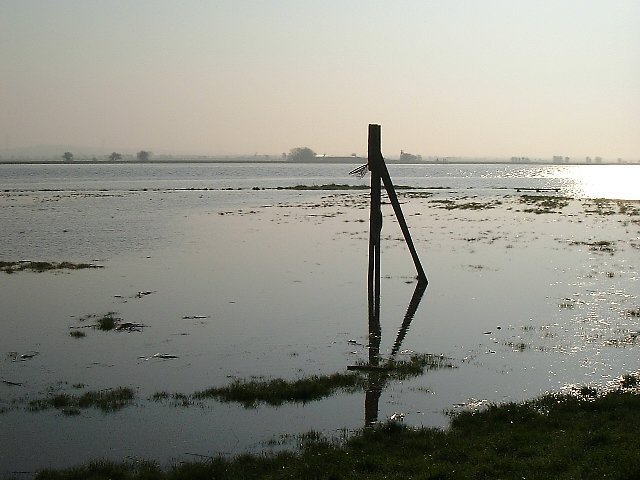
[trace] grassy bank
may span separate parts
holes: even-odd
[[[507,478],[511,479],[640,478],[640,438],[637,434],[640,423],[640,396],[627,388],[636,386],[623,381],[620,388],[603,395],[590,388],[583,388],[578,395],[549,395],[526,403],[495,405],[479,412],[464,412],[453,416],[451,427],[445,431],[434,429],[413,429],[392,423],[362,431],[343,443],[330,442],[313,433],[302,437],[299,451],[265,455],[244,455],[231,459],[216,458],[205,462],[179,464],[164,470],[151,463],[126,464],[103,462],[61,471],[40,471],[37,479],[84,479],[89,478],[134,479],[249,479],[258,478],[281,479],[294,478],[317,479],[404,479],[415,478],[434,479]]]

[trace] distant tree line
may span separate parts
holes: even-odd
[[[153,154],[151,151],[142,150],[136,153],[136,159],[141,162],[148,162]],[[108,160],[112,162],[117,162],[123,160],[123,154],[115,151],[108,155]],[[73,161],[74,156],[72,152],[67,151],[63,153],[62,157],[65,162],[69,163]],[[94,156],[93,161],[97,160]]]
[[[305,162],[312,161],[316,158],[316,154],[313,150],[308,147],[296,147],[291,149],[289,153],[286,157],[288,161],[295,162]]]

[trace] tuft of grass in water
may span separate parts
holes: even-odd
[[[101,317],[97,318],[97,328],[104,331],[108,331],[113,330],[122,319],[116,316],[118,314],[115,312],[109,312]]]
[[[585,213],[592,214],[596,214],[606,216],[615,214],[614,207],[614,203],[612,200],[601,198],[585,201]]]
[[[369,189],[369,185],[359,185],[337,184],[325,184],[321,185],[299,185],[286,187],[277,187],[278,190],[365,190]]]
[[[59,262],[29,261],[0,261],[0,271],[10,274],[21,271],[31,271],[39,273],[52,270],[68,270],[91,269],[104,268],[104,266],[100,265],[85,263]]]
[[[158,392],[149,397],[154,401],[168,401],[177,406],[189,406],[195,401],[214,399],[223,402],[238,402],[246,408],[254,408],[259,404],[278,406],[288,403],[305,403],[321,399],[340,391],[353,392],[363,390],[367,387],[367,379],[359,372],[347,372],[327,375],[315,375],[294,380],[270,379],[233,380],[229,385],[221,387],[213,387],[188,395],[176,393]],[[423,354],[413,354],[407,359],[390,361],[379,371],[375,372],[379,381],[390,380],[401,380],[421,375],[426,371],[441,368],[455,368],[450,359],[441,355]]]
[[[502,202],[498,200],[493,200],[489,202],[469,202],[457,203],[456,201],[449,199],[434,199],[429,202],[432,203],[441,208],[448,210],[460,209],[461,210],[477,210],[492,209],[497,206],[502,204]]]
[[[64,414],[77,415],[81,409],[96,408],[104,412],[112,412],[117,411],[130,405],[135,397],[135,393],[133,389],[126,387],[117,387],[119,388],[99,391],[89,391],[79,395],[71,395],[62,393],[50,396],[46,398],[33,400],[28,403],[27,409],[31,411],[39,411],[51,409],[61,410]]]
[[[86,333],[82,331],[78,330],[73,330],[69,333],[70,335],[70,336],[77,339],[86,337]]]
[[[571,241],[569,245],[583,245],[588,246],[590,251],[610,253],[612,256],[615,251],[615,243],[611,241],[602,240],[600,241],[587,242],[583,241]]]
[[[388,373],[389,378],[397,380],[401,380],[422,375],[427,371],[445,368],[456,368],[452,361],[448,358],[442,355],[427,354],[414,354],[405,360],[395,360],[388,363],[390,370]]]
[[[530,346],[523,342],[517,342],[507,341],[503,343],[505,344],[504,345],[509,347],[513,349],[513,351],[519,352],[523,352],[529,348],[530,348]]]
[[[367,190],[370,188],[369,185],[359,185],[339,184],[331,183],[333,184],[311,185],[303,185],[301,184],[293,186],[280,186],[275,188],[278,190],[309,190],[313,191],[320,190],[332,191],[337,190]],[[403,190],[412,189],[421,190],[421,188],[401,185],[394,186],[396,190]]]
[[[640,307],[636,307],[638,308],[630,309],[625,311],[625,315],[633,317],[640,317]]]
[[[254,407],[259,403],[265,403],[273,406],[277,406],[287,403],[305,403],[328,396],[339,390],[354,390],[365,385],[362,377],[354,373],[335,373],[331,375],[317,375],[292,381],[287,381],[283,379],[261,380],[234,380],[230,385],[223,387],[213,387],[193,394],[193,399],[215,398],[224,402],[238,402],[249,408]]]
[[[519,198],[521,203],[533,206],[530,208],[525,208],[523,211],[527,213],[543,214],[552,213],[559,213],[557,212],[569,204],[570,198],[566,197],[558,196],[534,195],[521,195]]]
[[[177,464],[163,471],[157,465],[141,462],[96,462],[64,470],[42,470],[35,475],[37,480],[70,480],[90,478],[112,478],[137,480],[164,479],[247,479],[268,478],[272,479],[299,478],[328,479],[401,479],[415,478],[436,479],[507,478],[511,479],[640,478],[640,437],[636,434],[640,426],[640,396],[630,392],[618,390],[593,398],[581,398],[570,395],[547,395],[529,402],[491,405],[481,411],[466,411],[454,415],[449,429],[412,428],[393,422],[358,431],[348,439],[330,441],[311,433],[301,444],[299,451],[284,451],[269,454],[241,455],[231,458],[215,458],[205,461]]]

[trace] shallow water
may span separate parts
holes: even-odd
[[[348,166],[298,166],[287,173],[280,165],[260,178],[247,175],[234,184],[243,190],[178,190],[188,185],[227,185],[247,166],[232,166],[234,178],[220,178],[219,166],[179,167],[160,166],[153,175],[143,170],[97,181],[89,171],[69,176],[29,173],[30,178],[2,176],[0,260],[98,261],[105,269],[62,272],[0,274],[1,335],[0,379],[21,385],[0,384],[0,432],[2,473],[72,465],[96,458],[145,458],[168,464],[174,461],[293,445],[286,436],[313,429],[335,436],[364,425],[364,393],[338,394],[312,403],[250,409],[211,400],[186,408],[147,399],[158,391],[189,393],[230,382],[232,378],[293,378],[336,372],[367,358],[367,299],[368,197],[366,192],[252,190],[253,185],[333,184],[333,172],[350,170]],[[516,180],[538,185],[558,179],[541,175],[522,180],[520,168],[474,166],[475,176],[443,166],[435,189],[415,198],[401,192],[404,212],[430,282],[401,347],[401,357],[409,352],[444,354],[457,366],[400,382],[387,382],[380,399],[378,417],[382,421],[399,412],[410,425],[446,426],[447,412],[474,401],[520,400],[573,384],[600,384],[638,368],[637,318],[627,313],[640,306],[638,294],[639,203],[630,201],[624,214],[616,201],[595,202],[580,195],[555,213],[531,214],[517,192],[505,186]],[[389,205],[383,205],[385,220],[382,236],[381,354],[388,356],[415,287],[413,265]],[[84,409],[79,416],[66,416],[56,410],[25,412],[25,401],[57,392],[77,393],[120,386],[132,387],[137,395],[134,405],[112,414]],[[85,338],[71,338],[69,330],[90,323],[82,317],[114,311],[125,320],[146,325],[141,332],[104,332],[87,328]],[[417,185],[425,179],[407,174],[417,167],[393,166],[395,183]],[[445,209],[436,200],[453,200],[458,206],[475,200],[486,205],[480,210]],[[613,253],[592,248],[599,241],[612,241]],[[584,189],[564,178],[566,191]],[[152,358],[155,353],[168,353],[178,358]],[[499,169],[510,170],[510,177],[496,176]],[[30,357],[16,362],[16,354]]]

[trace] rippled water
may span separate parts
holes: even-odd
[[[294,378],[340,371],[368,355],[366,282],[368,230],[367,191],[302,191],[267,189],[297,184],[368,183],[347,176],[350,165],[94,165],[0,166],[0,260],[95,261],[105,269],[62,272],[0,274],[0,381],[0,424],[0,473],[69,465],[97,458],[148,458],[163,463],[279,446],[263,442],[312,429],[332,435],[364,425],[365,392],[337,395],[312,403],[250,409],[214,401],[187,408],[152,402],[148,396],[160,391],[187,393],[229,383],[232,378]],[[638,201],[594,200],[601,197],[637,199],[624,182],[638,173],[639,166],[389,166],[394,183],[429,188],[417,196],[401,195],[405,215],[430,282],[399,351],[447,355],[457,367],[386,385],[379,400],[379,420],[401,412],[409,425],[446,426],[445,412],[475,400],[519,400],[574,384],[599,384],[638,368],[637,318],[630,313],[640,306],[638,286],[640,235]],[[390,353],[414,289],[413,266],[389,206],[385,204],[382,248],[381,353]],[[70,418],[54,410],[35,413],[24,410],[25,401],[60,392],[72,393],[120,387],[136,390],[135,405],[109,415],[90,409]],[[71,338],[69,328],[83,326],[82,317],[114,311],[126,320],[147,325],[141,332],[102,332],[87,328],[85,338]],[[533,213],[516,188],[560,188],[559,194],[576,198],[549,213]],[[481,209],[445,209],[443,201],[483,204]],[[155,353],[168,353],[178,358],[152,358]]]
[[[122,191],[146,189],[212,189],[290,186],[300,184],[346,183],[351,184],[367,183],[347,175],[355,165],[341,164],[278,164],[151,164],[41,165],[0,165],[0,190],[24,190],[59,189],[65,191]],[[413,186],[422,187],[476,190],[480,193],[498,189],[531,188],[559,188],[562,194],[578,197],[601,198],[640,199],[639,189],[635,187],[640,181],[640,165],[514,165],[510,164],[474,165],[400,165],[390,164],[389,169],[396,185],[408,182]]]

